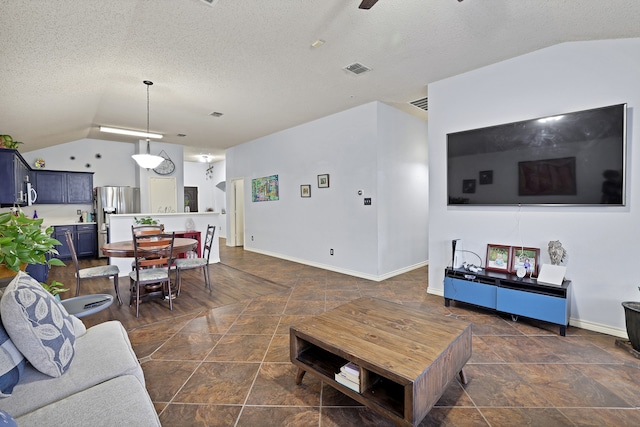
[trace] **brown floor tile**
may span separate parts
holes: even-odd
[[[523,383],[529,384],[538,393],[545,396],[556,407],[616,407],[620,408],[629,407],[630,405],[601,384],[581,373],[585,365],[545,364],[528,364],[524,365],[510,365],[519,374]],[[536,406],[529,404],[525,406]]]
[[[202,361],[213,348],[220,339],[221,335],[213,334],[191,333],[183,333],[181,332],[176,334],[168,340],[156,352],[152,354],[152,359],[179,360],[185,360]]]
[[[311,375],[305,375],[303,382],[299,385],[295,385],[295,380],[297,371],[297,367],[289,363],[263,363],[247,400],[248,405],[304,406],[320,406],[320,381]]]
[[[274,334],[280,320],[280,317],[275,315],[240,315],[228,331],[227,334],[240,335],[252,335],[259,334],[270,335]]]
[[[165,426],[196,427],[223,427],[234,426],[243,406],[211,405],[187,404],[170,404],[166,408],[160,415],[161,424]]]
[[[290,315],[315,315],[322,314],[325,310],[325,305],[324,301],[312,301],[290,300],[285,310],[285,314]]]
[[[549,350],[547,346],[541,346],[539,342],[528,336],[483,336],[479,338],[500,357],[505,363],[559,363],[564,362],[562,358]]]
[[[480,410],[491,427],[531,426],[548,427],[546,426],[561,427],[571,427],[575,425],[560,411],[554,408],[481,408]]]
[[[272,337],[269,335],[227,335],[221,338],[213,350],[206,358],[207,361],[233,361],[238,362],[242,361],[251,362],[262,362]]]
[[[212,311],[213,312],[196,317],[186,324],[181,331],[186,332],[216,334],[222,334],[226,333],[236,320],[239,314],[228,313],[220,313]]]
[[[436,408],[434,407],[425,417],[418,427],[455,427],[476,427],[489,426],[479,410],[475,408]],[[523,424],[518,425],[522,426]]]
[[[481,365],[475,364],[464,367],[469,381],[465,389],[476,406],[483,407],[551,407],[552,405],[546,398],[547,394],[536,390],[522,379],[522,375],[514,370],[513,365],[500,364],[492,365]]]
[[[285,363],[290,362],[290,339],[289,335],[274,335],[266,355],[264,359],[265,362],[278,362]]]
[[[173,402],[182,403],[219,404],[233,405],[243,404],[261,364],[258,363],[208,362],[204,362],[194,371],[193,375],[176,396]]]
[[[142,364],[147,389],[153,402],[170,402],[176,394],[189,378],[197,367],[199,363],[186,361],[159,361],[151,360]]]
[[[236,427],[276,426],[288,427],[311,426],[319,426],[319,408],[307,407],[272,407],[246,406],[243,410]]]
[[[572,421],[573,425],[599,427],[603,426],[612,427],[623,427],[636,426],[640,425],[640,409],[620,409],[598,408],[560,408],[559,411]]]

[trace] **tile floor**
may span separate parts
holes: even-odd
[[[362,296],[374,296],[447,316],[452,316],[473,322],[473,355],[465,369],[470,382],[464,387],[455,379],[420,426],[640,426],[640,361],[614,344],[615,337],[569,327],[566,337],[560,337],[556,326],[524,319],[513,322],[511,318],[461,304],[444,307],[442,298],[426,294],[428,269],[424,268],[378,283],[331,272],[224,246],[222,239],[221,248],[222,265],[211,266],[213,291],[200,290],[201,274],[186,275],[182,294],[175,302],[173,313],[154,301],[141,306],[141,319],[132,319],[128,305],[104,311],[104,317],[84,318],[87,325],[113,318],[123,320],[144,370],[148,390],[164,426],[391,426],[390,422],[307,374],[299,387],[294,382],[296,370],[289,360],[288,325]],[[203,307],[180,310],[181,301],[189,298],[210,304]],[[239,284],[234,295],[226,288],[235,282]],[[189,295],[190,288],[200,293]]]

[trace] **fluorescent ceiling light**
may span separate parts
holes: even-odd
[[[102,132],[118,134],[133,136],[148,138],[152,138],[161,139],[164,135],[154,133],[150,133],[146,132],[129,130],[125,129],[112,128],[110,127],[100,126],[100,131]]]

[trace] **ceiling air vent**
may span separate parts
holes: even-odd
[[[354,63],[345,67],[344,69],[357,75],[370,71],[371,69],[359,63]]]
[[[429,98],[425,97],[421,99],[419,99],[411,102],[409,103],[415,106],[425,111],[428,111],[428,99]]]
[[[215,112],[215,111],[211,113],[208,115],[215,117],[220,117],[224,114],[220,112]]]
[[[211,6],[213,6],[219,1],[217,0],[201,0],[202,2]]]

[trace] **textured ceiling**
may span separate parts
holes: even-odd
[[[163,141],[185,145],[185,157],[200,153],[221,154],[226,148],[374,100],[392,104],[426,119],[426,113],[408,103],[426,96],[428,83],[566,41],[640,37],[640,0],[379,0],[371,10],[358,10],[359,0],[219,0],[213,7],[200,0],[0,0],[0,132],[24,142],[22,152],[85,138],[132,141],[137,139],[98,133],[98,125],[146,130],[146,79],[154,81],[150,91],[151,131],[165,134]],[[355,61],[373,70],[357,76],[342,69]],[[326,42],[318,48],[309,46],[319,38]],[[225,114],[217,118],[210,116],[213,111]]]

